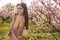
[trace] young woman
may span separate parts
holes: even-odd
[[[11,40],[23,40],[22,37],[22,33],[25,25],[27,31],[28,29],[28,14],[27,7],[25,3],[20,3],[22,4],[18,4],[16,5],[17,11],[16,9],[17,13],[16,11],[14,18],[13,16],[12,25],[12,26],[9,32],[8,36],[9,36]]]

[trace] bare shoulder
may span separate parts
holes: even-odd
[[[17,14],[17,19],[21,21],[25,21],[24,16],[18,15]]]

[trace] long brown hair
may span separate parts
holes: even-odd
[[[22,2],[21,4],[17,4],[16,6],[21,5],[24,9],[23,16],[24,14],[25,22],[25,26],[27,31],[28,29],[28,12],[26,4]]]

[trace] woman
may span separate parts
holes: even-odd
[[[18,4],[16,5],[17,11],[17,12],[13,18],[12,22],[12,26],[9,32],[8,36],[9,36],[11,40],[23,40],[22,37],[22,33],[25,25],[27,31],[28,29],[28,16],[27,7],[25,3],[20,3],[22,4]]]

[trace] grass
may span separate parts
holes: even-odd
[[[37,40],[60,40],[60,33],[58,32],[54,32],[50,33],[49,30],[51,29],[47,28],[47,29],[44,27],[37,27],[33,21],[32,23],[31,19],[29,22],[30,26],[29,24],[29,29],[27,33],[26,34],[26,30],[24,28],[23,35],[23,39],[26,40],[32,39]],[[3,25],[0,26],[0,40],[10,40],[7,34],[8,34],[8,32],[10,28],[10,25],[11,21],[10,23],[4,22]]]

